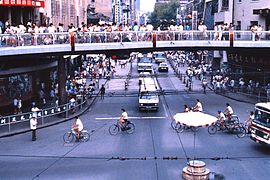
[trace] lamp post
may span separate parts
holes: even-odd
[[[79,0],[76,0],[76,22],[78,28],[79,26]]]

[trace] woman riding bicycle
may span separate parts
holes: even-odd
[[[228,104],[230,103],[226,103],[226,107],[227,106],[225,110],[224,109],[224,114],[227,118],[229,122],[230,121],[233,114],[233,110],[232,107]]]

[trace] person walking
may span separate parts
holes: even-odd
[[[105,92],[105,88],[103,83],[102,86],[100,90],[101,98],[102,99],[104,99]]]
[[[36,141],[36,134],[37,122],[37,118],[38,117],[34,116],[30,119],[30,128],[32,132],[32,141]]]

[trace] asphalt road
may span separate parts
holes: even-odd
[[[27,133],[0,139],[0,179],[95,179],[105,180],[109,179],[116,180],[122,179],[137,180],[147,179],[160,180],[168,180],[181,179],[182,170],[186,165],[188,160],[194,158],[202,160],[211,171],[225,176],[229,180],[265,180],[270,178],[270,147],[258,145],[247,137],[239,138],[235,135],[224,132],[218,132],[214,135],[209,135],[206,128],[201,128],[195,133],[189,130],[177,134],[170,126],[172,116],[179,112],[183,112],[183,104],[194,105],[197,98],[202,101],[204,112],[215,115],[217,111],[225,109],[225,103],[229,102],[242,122],[248,117],[248,111],[253,109],[253,105],[232,100],[210,92],[203,94],[200,90],[187,93],[182,82],[174,76],[171,68],[167,77],[160,76],[158,80],[163,89],[170,91],[175,89],[179,92],[160,97],[160,109],[156,112],[139,112],[138,107],[138,96],[134,95],[126,96],[116,95],[106,96],[104,100],[99,99],[81,118],[85,127],[91,134],[90,140],[86,142],[80,142],[65,144],[62,138],[65,132],[70,129],[72,122],[66,122],[50,127],[37,130],[37,141],[31,142],[31,134]],[[126,109],[132,122],[136,125],[136,131],[132,134],[121,133],[115,136],[110,135],[108,131],[110,125],[116,122],[121,113],[121,107]],[[132,78],[128,92],[137,90],[137,78]],[[136,75],[136,64],[131,74]]]

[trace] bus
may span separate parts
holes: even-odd
[[[256,142],[262,144],[270,144],[270,102],[265,102],[267,103],[259,103],[255,104],[255,115],[254,119],[251,123],[251,127],[250,128],[251,134],[250,138]]]
[[[157,112],[159,105],[159,88],[156,79],[152,77],[142,77],[144,78],[140,78],[139,85],[139,110],[156,110]]]

